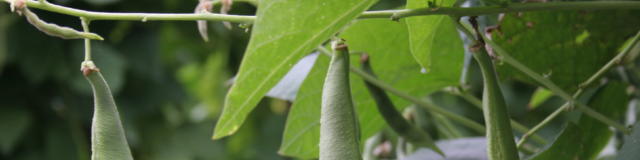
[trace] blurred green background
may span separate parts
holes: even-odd
[[[250,34],[241,28],[226,29],[220,22],[209,22],[210,42],[204,42],[198,34],[195,21],[140,22],[136,21],[93,21],[90,29],[106,38],[105,42],[93,41],[93,50],[96,63],[102,70],[115,96],[135,159],[146,160],[260,159],[285,159],[277,155],[285,120],[284,101],[266,99],[238,134],[232,137],[217,141],[211,140],[214,125],[221,108],[226,91],[230,85],[229,80],[236,71]],[[90,155],[90,130],[93,107],[90,87],[79,71],[83,56],[83,40],[65,40],[45,35],[28,24],[24,19],[9,11],[9,5],[3,2],[0,6],[0,159],[15,160],[88,160]],[[52,3],[75,8],[95,11],[128,12],[191,13],[198,2],[194,0],[138,0],[134,1],[114,0],[53,0]],[[45,21],[80,30],[80,21],[75,17],[31,9]],[[239,3],[234,6],[232,14],[254,14],[256,7],[247,4]]]
[[[127,137],[135,158],[139,160],[282,159],[291,159],[277,155],[290,102],[266,97],[234,136],[215,141],[211,140],[215,122],[221,111],[224,97],[231,83],[231,77],[236,73],[250,35],[244,28],[234,27],[231,31],[218,22],[209,22],[209,42],[204,42],[197,31],[196,22],[188,21],[151,21],[147,22],[129,21],[93,21],[90,30],[103,36],[105,41],[92,41],[95,63],[100,67],[112,89],[122,117]],[[3,2],[0,6],[0,160],[88,160],[90,155],[90,130],[93,107],[90,87],[79,71],[83,56],[83,40],[65,40],[45,35],[28,24],[22,17],[10,12],[7,4]],[[52,3],[85,10],[119,12],[191,13],[198,2],[194,0],[137,0],[133,1],[115,0],[51,0]],[[537,87],[529,84],[508,80],[502,85],[512,117],[530,127],[537,123],[563,103],[559,97],[551,97],[532,112],[527,108],[530,99]],[[431,96],[432,100],[450,110],[482,123],[482,113],[459,97],[439,92]],[[34,9],[35,13],[48,22],[80,29],[80,21],[74,17]],[[567,119],[575,118],[576,114],[568,114],[542,130],[540,134],[549,141],[558,134]],[[481,89],[481,76],[476,66],[471,63],[467,77],[472,92],[479,97]],[[231,14],[253,15],[256,8],[248,4],[236,3]],[[402,7],[404,1],[382,0],[371,10]],[[436,139],[457,138],[442,134],[434,134]],[[465,132],[464,136],[482,136],[471,132]]]

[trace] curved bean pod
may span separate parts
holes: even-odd
[[[385,91],[365,80],[365,85],[371,95],[375,101],[379,112],[382,116],[385,121],[396,133],[404,138],[409,142],[419,147],[427,147],[432,149],[443,156],[444,154],[435,144],[430,135],[426,132],[413,125],[403,118],[402,114],[396,110],[394,105],[389,97],[385,92]],[[361,66],[364,71],[371,75],[375,77],[375,76],[369,62],[369,57],[367,54],[363,54],[361,58]]]
[[[489,160],[518,160],[519,158],[511,125],[505,100],[500,88],[496,72],[493,63],[484,47],[484,43],[480,43],[472,48],[474,58],[479,64],[484,80],[484,87],[482,104],[486,128],[486,133],[488,149]]]
[[[21,9],[21,11],[25,16],[28,22],[41,31],[48,35],[65,39],[85,39],[100,40],[104,40],[102,37],[94,33],[81,32],[68,27],[60,26],[52,23],[48,23],[40,19],[36,14],[32,12],[26,7]]]

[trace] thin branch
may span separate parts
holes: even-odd
[[[87,38],[84,39],[85,51],[85,61],[90,61],[92,60],[91,49],[91,40]],[[91,21],[86,19],[87,18],[79,18],[81,19],[81,23],[83,30],[85,33],[89,33],[90,32],[90,28],[89,25]]]
[[[68,15],[79,17],[84,17],[90,20],[121,20],[144,21],[188,21],[201,20],[222,21],[226,21],[238,23],[253,23],[255,16],[234,15],[214,14],[215,13],[207,14],[179,13],[134,13],[112,12],[99,12],[82,10],[48,3],[41,3],[38,1],[26,0],[28,8],[35,8],[52,12]],[[2,0],[6,2],[10,2],[13,0]]]
[[[608,10],[631,9],[640,9],[640,1],[585,1],[583,2],[557,2],[535,3],[521,3],[511,4],[506,7],[496,6],[463,8],[459,7],[445,7],[431,8],[409,9],[392,10],[370,11],[365,12],[358,17],[362,19],[371,18],[389,18],[396,19],[414,16],[435,15],[469,16],[515,12],[545,11],[564,10]],[[72,16],[84,17],[90,20],[113,20],[152,21],[191,21],[198,20],[225,21],[239,23],[252,23],[257,17],[250,15],[235,15],[213,14],[174,13],[134,13],[112,12],[100,12],[83,10],[37,1],[27,0],[27,6],[30,7]],[[257,2],[250,0],[243,0],[248,3]],[[2,0],[8,3],[14,0]]]
[[[623,49],[623,51],[617,55],[612,59],[604,66],[601,68],[593,75],[586,81],[579,86],[580,88],[584,88],[591,84],[596,80],[601,77],[615,65],[620,63],[626,55],[630,52],[639,40],[640,38],[640,31],[636,33],[636,34],[631,40],[631,41],[627,47]]]
[[[628,9],[640,9],[640,2],[636,1],[583,1],[581,2],[556,2],[534,3],[512,3],[505,7],[499,6],[475,7],[467,8],[449,7],[427,8],[413,9],[394,11],[392,18],[394,19],[405,18],[405,17],[425,15],[438,15],[467,16],[473,16],[502,13],[519,12],[544,11],[575,10],[595,10]]]

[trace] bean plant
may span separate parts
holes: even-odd
[[[502,160],[535,159],[614,159],[627,160],[640,159],[640,123],[635,122],[640,72],[637,67],[640,50],[640,1],[556,1],[462,0],[408,0],[400,2],[368,0],[216,0],[180,1],[193,6],[193,13],[153,13],[93,11],[69,7],[44,0],[1,0],[7,3],[11,11],[24,17],[26,22],[44,34],[66,40],[83,39],[84,59],[80,64],[80,73],[92,89],[94,103],[90,136],[91,160],[119,160],[144,159],[143,151],[135,149],[137,142],[126,132],[116,100],[105,75],[112,71],[99,67],[108,63],[96,63],[101,57],[93,53],[92,42],[107,41],[114,37],[91,31],[91,24],[106,25],[101,21],[188,21],[194,24],[193,29],[205,42],[216,41],[210,34],[211,21],[221,22],[226,30],[242,29],[249,38],[238,68],[225,97],[212,137],[214,142],[235,134],[266,97],[287,97],[287,118],[278,152],[281,156],[300,159],[341,160],[368,159],[479,159]],[[50,12],[78,18],[79,27],[58,25],[42,18]],[[235,14],[232,8],[247,5],[257,8],[253,15]],[[293,64],[308,58],[312,59],[304,74],[292,74],[298,70]],[[472,153],[454,142],[463,143],[481,150],[480,154]],[[460,106],[475,106],[476,115],[459,111]],[[540,132],[551,125],[562,128],[552,133]],[[528,103],[521,105],[516,95],[523,92]],[[224,57],[217,57],[212,65],[225,62]],[[455,101],[443,101],[441,95],[448,95]],[[388,3],[401,4],[395,8],[386,8]],[[541,115],[545,118],[526,118],[531,114]],[[602,152],[605,147],[612,148],[613,153]],[[294,90],[287,94],[277,93],[283,90]],[[549,106],[551,111],[540,109]]]

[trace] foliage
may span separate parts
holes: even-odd
[[[640,96],[636,89],[640,83],[637,55],[640,49],[633,39],[640,29],[638,6],[640,2],[624,1],[628,10],[622,10],[612,2],[592,2],[599,5],[583,5],[591,2],[565,2],[577,6],[563,11],[521,12],[501,10],[510,6],[537,5],[541,6],[559,4],[564,2],[532,3],[512,3],[489,1],[467,3],[471,9],[456,8],[464,1],[427,1],[409,0],[405,2],[390,0],[268,0],[261,1],[235,0],[230,15],[256,15],[239,17],[205,13],[199,17],[167,20],[189,20],[185,22],[151,21],[110,17],[91,21],[91,32],[103,37],[105,41],[92,41],[93,58],[110,87],[122,119],[125,135],[135,159],[143,160],[232,159],[314,159],[319,157],[321,106],[323,89],[330,59],[326,42],[333,37],[343,38],[349,47],[351,63],[348,82],[360,136],[360,148],[373,148],[373,152],[362,152],[364,157],[421,159],[440,156],[427,149],[417,148],[387,126],[363,81],[369,82],[387,92],[395,109],[405,112],[405,118],[429,134],[446,155],[473,157],[453,154],[458,150],[450,144],[492,145],[477,128],[452,120],[450,115],[430,110],[435,107],[481,125],[485,119],[482,111],[473,106],[480,106],[484,80],[478,63],[470,59],[479,42],[474,32],[484,32],[518,62],[540,74],[568,93],[583,92],[576,103],[586,104],[591,109],[559,110],[559,117],[541,125],[541,130],[535,133],[542,138],[518,148],[523,158],[538,159],[562,158],[595,159],[619,155],[618,159],[630,159],[640,144],[634,143],[638,137],[636,105]],[[21,160],[40,159],[89,160],[91,153],[92,89],[78,70],[83,54],[83,46],[80,40],[66,40],[48,36],[34,27],[23,17],[9,11],[10,6],[3,3],[0,8],[0,158]],[[499,79],[494,91],[503,93],[496,100],[504,99],[506,110],[498,110],[499,114],[523,124],[527,128],[534,127],[566,101],[554,91],[549,92],[528,73],[503,61],[488,46],[489,56],[481,64],[495,67]],[[175,0],[154,1],[88,0],[52,0],[49,4],[90,11],[168,13],[192,13],[198,2]],[[71,27],[65,29],[82,30],[77,16],[88,16],[41,6],[30,8],[50,29],[54,25]],[[209,42],[202,42],[196,23],[202,17],[241,23],[242,27],[225,28],[221,22],[208,23]],[[358,58],[363,53],[370,55],[372,69],[378,76],[374,83],[359,71]],[[488,121],[487,128],[516,135],[501,138],[506,141],[523,136],[521,131],[513,131]],[[632,134],[626,135],[619,130],[611,130],[607,123],[618,123],[624,121],[627,125],[635,123]],[[294,64],[312,52],[310,72],[295,70]],[[478,12],[480,25],[469,24],[470,13],[475,8]],[[279,96],[277,84],[294,91],[294,95]],[[609,61],[617,54],[625,53],[627,46],[630,52],[620,61]],[[594,75],[602,75],[594,84],[582,84]],[[283,79],[288,72],[298,75],[307,75]],[[375,135],[369,147],[362,142]],[[611,62],[616,62],[613,69],[602,66]],[[294,98],[286,101],[265,96]],[[605,9],[596,12],[579,7]],[[489,154],[483,153],[475,156],[483,158]],[[408,8],[417,10],[398,10],[394,8]],[[217,4],[212,11],[219,11]],[[602,119],[612,120],[603,124]]]

